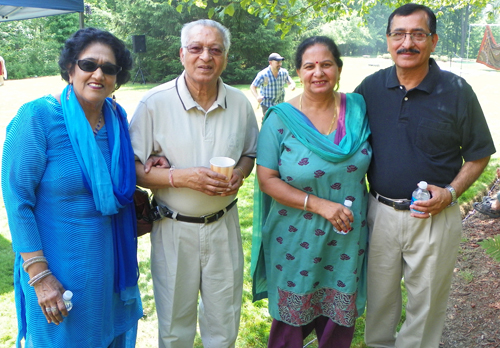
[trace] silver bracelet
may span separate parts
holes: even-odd
[[[27,272],[27,270],[32,264],[42,262],[48,264],[48,263],[45,257],[43,256],[36,256],[31,258],[30,258],[24,262],[22,266],[25,272]]]
[[[307,211],[307,203],[309,198],[309,194],[306,194],[306,196],[304,200],[304,205],[303,210],[306,211]]]
[[[28,285],[31,286],[33,286],[38,282],[52,273],[48,268],[47,270],[45,270],[36,275],[28,281]]]
[[[450,192],[452,197],[452,202],[448,205],[451,206],[452,206],[456,204],[457,202],[457,195],[455,189],[450,185],[446,185],[445,188]]]

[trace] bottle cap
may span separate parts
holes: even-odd
[[[428,184],[426,184],[428,183],[424,181],[420,181],[418,184],[418,186],[419,188],[424,190],[427,189]]]
[[[350,200],[345,200],[344,202],[344,206],[348,207],[349,209],[352,205],[352,201]]]
[[[72,299],[73,295],[72,291],[68,290],[66,290],[63,294],[63,300],[68,301],[70,301]]]

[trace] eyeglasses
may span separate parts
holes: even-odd
[[[117,75],[122,69],[123,68],[119,66],[111,63],[99,64],[91,60],[83,59],[81,60],[77,60],[76,62],[79,67],[82,71],[89,72],[93,72],[100,68],[104,74],[111,75]]]
[[[224,53],[225,49],[217,46],[207,47],[208,46],[203,46],[199,44],[192,44],[183,47],[187,48],[188,52],[192,54],[201,54],[204,50],[206,47],[208,51],[211,56],[220,56]]]
[[[416,32],[391,32],[387,35],[391,40],[396,42],[404,40],[406,37],[406,35],[409,35],[414,42],[421,42],[425,41],[428,37],[432,35],[432,33]]]

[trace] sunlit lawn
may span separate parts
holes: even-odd
[[[246,181],[239,194],[238,210],[239,208],[243,245],[245,256],[245,271],[243,301],[240,330],[237,347],[241,348],[266,347],[267,338],[271,321],[267,309],[267,301],[252,303],[251,292],[251,279],[249,275],[252,227],[253,173]],[[1,204],[0,213],[0,314],[1,318],[0,331],[0,348],[10,348],[14,346],[17,328],[12,281],[13,255],[4,207]],[[10,101],[2,107],[0,118],[0,140],[3,144],[6,126],[17,110],[22,104],[40,96],[62,90],[64,84],[58,76],[14,81],[7,80],[6,85],[0,88],[0,98]],[[140,237],[138,258],[141,272],[140,283],[145,315],[139,325],[138,348],[157,347],[157,322],[151,281],[149,255],[150,251],[149,236]],[[500,148],[500,112],[496,104],[498,97],[497,85],[500,74],[476,63],[469,69],[463,71],[463,76],[472,84],[485,111],[497,148]],[[362,78],[387,65],[388,61],[371,60],[360,58],[345,58],[344,69],[342,73],[341,90],[347,92],[352,91]],[[122,87],[116,94],[119,102],[131,116],[140,98],[154,85],[128,84]],[[462,201],[469,201],[480,191],[484,191],[494,179],[494,169],[500,165],[498,160],[488,168],[488,169],[472,189],[461,197]],[[352,348],[361,348],[366,347],[363,342],[364,319],[359,318]],[[259,120],[262,114],[260,109],[256,109],[257,104],[247,86],[238,86],[247,96],[253,105]],[[294,93],[287,90],[287,98],[301,92],[300,83]],[[305,342],[312,342],[308,347],[317,347],[312,334]],[[195,347],[202,347],[199,337],[197,337]]]

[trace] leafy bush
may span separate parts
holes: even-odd
[[[487,254],[491,256],[495,261],[500,262],[500,235],[498,235],[493,238],[478,243],[485,249]]]

